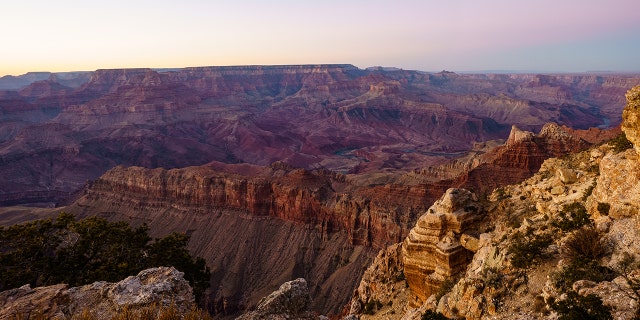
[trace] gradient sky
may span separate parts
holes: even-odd
[[[548,0],[526,1],[502,0],[313,0],[237,0],[233,1],[195,0],[83,0],[19,0],[0,3],[0,75],[16,75],[31,71],[69,71],[132,67],[177,67],[223,65],[347,63],[363,68],[378,65],[429,71],[476,71],[499,70],[554,72],[613,71],[640,71],[640,0]]]

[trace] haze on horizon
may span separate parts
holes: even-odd
[[[135,67],[168,68],[193,66],[350,63],[362,68],[378,65],[428,71],[491,71],[500,70],[546,72],[619,71],[626,72],[640,71],[640,18],[640,0],[543,0],[532,2],[501,0],[455,0],[451,1],[409,0],[294,1],[290,0],[262,1],[258,0],[224,1],[183,0],[95,1],[63,0],[59,1],[23,0],[0,3],[0,28],[3,32],[3,47],[0,51],[0,75],[17,75],[32,71],[72,71]]]

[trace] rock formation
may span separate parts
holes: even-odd
[[[279,289],[264,297],[254,310],[244,314],[237,318],[237,320],[249,320],[270,319],[274,320],[285,319],[323,319],[315,315],[310,310],[310,305],[311,301],[306,280],[302,278],[283,283]]]
[[[473,252],[467,249],[461,242],[473,236],[475,224],[482,218],[483,212],[478,206],[476,196],[464,189],[449,189],[418,221],[405,240],[402,247],[402,252],[404,267],[404,274],[412,293],[415,297],[415,303],[419,305],[426,301],[431,295],[436,293],[446,280],[452,281],[464,270],[473,256]]]
[[[405,278],[401,243],[397,243],[380,251],[369,267],[365,271],[359,284],[348,306],[348,310],[349,314],[355,315],[373,311],[364,309],[368,307],[377,307],[376,304],[387,305],[393,301],[399,293],[405,290]]]
[[[621,126],[626,135],[628,140],[633,143],[636,153],[640,154],[640,86],[636,86],[627,92],[626,96],[627,102],[622,114],[623,120]]]
[[[132,310],[142,309],[146,307],[161,308],[175,307],[178,314],[186,314],[194,305],[194,296],[188,282],[183,278],[183,274],[172,267],[160,267],[141,271],[137,276],[132,276],[116,283],[99,282],[79,287],[69,287],[64,284],[45,287],[31,288],[27,285],[14,289],[0,292],[0,319],[39,317],[50,319],[66,319],[86,313],[97,319],[109,319],[125,308]]]
[[[597,184],[594,190],[594,196],[602,203],[606,203],[610,205],[609,213],[612,217],[617,218],[628,217],[636,215],[640,209],[640,163],[639,159],[640,145],[640,85],[628,91],[626,95],[627,103],[623,112],[623,121],[621,127],[627,138],[633,145],[633,149],[623,152],[615,154],[610,154],[602,158],[600,162],[600,176]]]
[[[583,150],[593,144],[600,143],[616,136],[620,129],[604,130],[595,129],[587,130],[575,130],[560,126],[554,123],[546,123],[537,135],[531,132],[521,130],[514,125],[509,137],[505,144],[477,157],[475,166],[460,175],[458,183],[454,185],[472,190],[481,193],[489,192],[494,189],[501,186],[516,183],[530,177],[537,172],[544,161],[551,157],[558,157]]]

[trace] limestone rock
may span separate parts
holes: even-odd
[[[282,284],[279,289],[273,292],[263,299],[258,305],[255,310],[244,314],[235,320],[282,319],[319,319],[310,310],[311,301],[306,280],[302,278],[299,278]]]
[[[564,185],[565,184],[570,184],[575,183],[578,179],[576,174],[574,170],[566,168],[558,168],[556,172],[558,177]]]
[[[627,103],[623,111],[622,117],[623,119],[621,127],[627,138],[634,146],[635,151],[640,154],[640,86],[636,86],[628,91],[626,94]]]
[[[474,223],[483,216],[472,193],[465,189],[447,189],[447,191],[418,221],[403,244],[402,252],[406,278],[412,294],[416,297],[414,303],[421,304],[432,294],[436,292],[444,281],[458,275],[465,268],[474,254],[463,247],[460,241],[461,234],[472,230]]]
[[[479,247],[479,242],[478,238],[472,236],[467,234],[462,234],[460,238],[461,245],[466,249],[470,251],[474,252],[478,251]]]
[[[5,291],[0,294],[0,319],[8,319],[28,315],[39,315],[51,319],[65,319],[86,312],[99,319],[110,319],[117,311],[122,310],[125,306],[134,309],[156,306],[168,307],[172,305],[176,307],[179,314],[183,314],[189,311],[194,304],[192,289],[184,278],[184,273],[178,271],[172,267],[159,267],[141,271],[138,275],[129,277],[117,283],[97,282],[84,286],[71,288],[63,284],[45,287],[31,288],[27,285],[20,288]]]
[[[440,301],[437,308],[437,311],[450,318],[456,318],[460,315],[464,315],[465,319],[479,319],[483,312],[483,308],[485,303],[485,298],[482,294],[484,286],[483,282],[478,279],[464,278],[454,286],[451,293],[447,294]]]
[[[637,214],[640,208],[640,162],[629,156],[636,154],[634,150],[628,150],[617,154],[610,154],[604,157],[600,162],[600,175],[597,180],[597,184],[593,191],[593,196],[598,202],[610,204],[609,216],[613,218],[627,217]],[[593,202],[592,207],[598,204]]]
[[[564,194],[565,190],[566,189],[562,186],[555,186],[551,188],[550,193],[553,195],[559,195]]]

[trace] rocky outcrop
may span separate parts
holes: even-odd
[[[108,319],[125,308],[134,310],[151,307],[155,308],[174,307],[179,314],[186,314],[194,305],[194,296],[188,282],[183,278],[184,274],[171,267],[160,267],[141,271],[137,276],[132,276],[116,283],[99,282],[79,287],[69,287],[63,284],[46,287],[31,288],[27,285],[16,289],[0,292],[0,319],[39,317],[50,319],[66,319],[86,313],[97,319]]]
[[[405,277],[413,295],[415,305],[421,305],[433,294],[437,292],[446,280],[452,281],[464,270],[474,254],[462,245],[461,238],[475,234],[474,224],[482,218],[483,213],[477,202],[475,195],[465,189],[449,189],[418,221],[403,243],[402,250]]]
[[[600,175],[598,178],[596,186],[593,191],[594,199],[598,199],[597,202],[609,204],[610,208],[608,213],[611,217],[616,218],[630,217],[636,215],[640,209],[640,162],[635,150],[631,149],[624,152],[616,154],[609,154],[603,157],[600,163]],[[593,208],[597,208],[597,203],[592,203]]]
[[[354,292],[354,294],[348,306],[348,314],[357,315],[374,310],[365,310],[365,308],[373,306],[377,308],[376,304],[387,305],[395,299],[399,292],[405,289],[405,279],[402,252],[402,243],[397,243],[380,251],[369,267],[365,271],[358,287]]]
[[[626,95],[627,103],[623,112],[623,122],[621,126],[627,138],[633,145],[633,149],[616,154],[610,154],[604,157],[600,162],[600,174],[597,185],[594,190],[594,194],[600,203],[606,203],[610,205],[609,214],[615,218],[629,217],[638,214],[640,207],[640,131],[640,85],[628,91]]]
[[[594,144],[603,142],[612,138],[620,132],[616,129],[608,130],[593,129],[587,130],[575,130],[560,126],[554,123],[549,123],[544,125],[537,135],[531,132],[521,130],[514,126],[508,140],[504,144],[482,155],[475,160],[477,164],[459,177],[459,182],[455,185],[473,190],[480,193],[489,192],[498,187],[519,182],[532,176],[537,172],[544,161],[552,157],[560,157],[564,155],[581,151]]]
[[[626,96],[627,102],[622,114],[623,120],[621,126],[626,135],[628,140],[633,143],[636,153],[640,154],[640,86],[636,86],[627,92]]]
[[[255,310],[244,314],[235,320],[249,320],[270,319],[274,320],[295,319],[324,319],[313,314],[310,310],[310,306],[311,300],[309,296],[309,292],[307,283],[305,279],[301,278],[282,284],[279,289],[264,297],[258,305]]]

